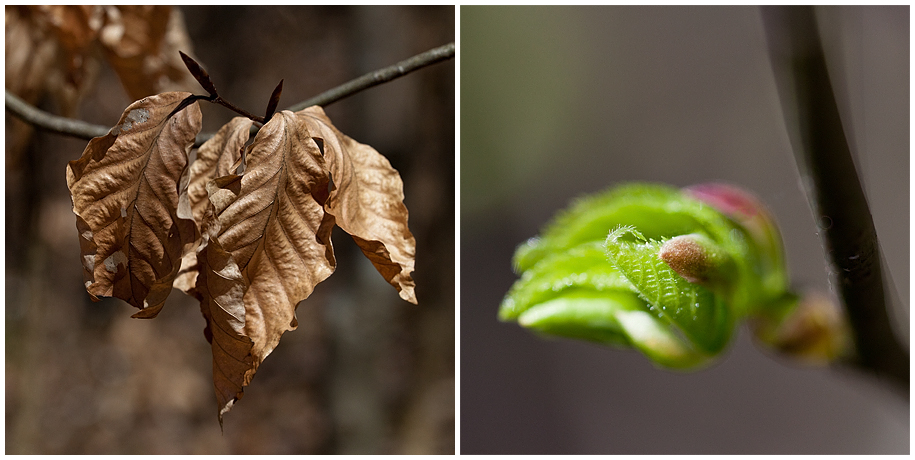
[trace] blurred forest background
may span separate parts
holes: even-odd
[[[674,454],[864,454],[909,452],[909,404],[870,377],[844,371],[800,367],[756,348],[746,332],[739,333],[727,355],[715,367],[691,374],[658,370],[642,355],[575,341],[541,339],[515,324],[497,322],[498,305],[516,277],[511,269],[512,252],[574,198],[626,181],[654,181],[680,186],[712,181],[730,182],[755,192],[769,205],[782,230],[792,279],[799,288],[829,289],[823,249],[799,179],[771,67],[759,8],[751,7],[461,7],[461,452],[465,454]],[[830,74],[880,240],[898,334],[907,344],[909,331],[909,76],[909,7],[817,7]]]
[[[451,59],[327,106],[326,112],[340,130],[384,154],[403,177],[410,228],[418,242],[415,278],[419,307],[401,300],[343,231],[334,233],[338,270],[296,309],[300,328],[285,335],[226,419],[223,435],[217,422],[210,347],[202,333],[205,324],[196,301],[174,291],[157,319],[130,319],[135,309],[117,298],[93,303],[84,289],[74,217],[64,175],[67,162],[79,158],[88,141],[32,130],[6,113],[6,342],[6,452],[52,454],[163,454],[454,453],[454,63]],[[177,48],[192,55],[207,69],[222,96],[253,113],[262,114],[275,84],[285,78],[281,109],[357,77],[454,40],[454,7],[186,7],[92,11],[79,27],[68,22],[84,17],[76,10],[6,6],[6,88],[44,110],[107,126],[114,124],[130,101],[165,89],[204,92],[177,60]],[[222,107],[203,103],[203,133],[212,133],[235,115]],[[153,47],[143,34],[160,34]]]

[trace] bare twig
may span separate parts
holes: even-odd
[[[360,77],[293,106],[288,109],[295,112],[314,105],[325,106],[363,90],[392,80],[429,65],[453,58],[455,53],[455,47],[454,42],[440,47],[435,48],[383,69],[368,73]]]
[[[315,105],[325,106],[361,91],[392,80],[424,67],[453,58],[455,53],[454,42],[417,55],[393,65],[364,75],[295,105],[286,110],[297,111]],[[59,134],[71,136],[87,140],[104,135],[109,131],[109,127],[95,125],[81,121],[58,116],[43,111],[32,106],[6,90],[6,108],[13,114],[38,128]],[[195,146],[199,146],[214,135],[213,132],[197,135]],[[256,132],[257,128],[252,126],[252,131]]]
[[[852,366],[883,378],[894,385],[908,397],[909,393],[909,354],[894,335],[887,307],[877,235],[865,196],[850,151],[827,70],[813,7],[763,7],[763,15],[771,57],[789,133],[794,145],[795,156],[811,206],[820,225],[821,234],[853,332],[857,354]]]
[[[179,50],[179,54],[188,70],[203,88],[209,93],[209,97],[195,96],[191,97],[196,100],[204,100],[221,105],[237,113],[258,123],[262,124],[266,122],[265,118],[254,115],[235,105],[218,95],[216,88],[207,72],[192,58]],[[175,110],[180,110],[184,108],[180,106]]]
[[[237,113],[258,123],[262,124],[266,122],[265,118],[250,113],[241,108],[236,106],[227,100],[220,96],[216,96],[211,102],[219,104]]]
[[[57,116],[43,111],[27,103],[6,89],[5,98],[6,109],[21,119],[39,128],[52,132],[84,139],[88,139],[106,135],[110,128],[100,125],[96,125],[78,120]]]

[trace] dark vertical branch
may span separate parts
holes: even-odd
[[[763,7],[762,12],[773,68],[797,162],[809,201],[815,214],[840,296],[845,306],[853,331],[857,354],[853,365],[889,380],[908,396],[909,386],[909,354],[897,340],[893,332],[887,308],[877,235],[864,193],[851,154],[828,73],[813,7],[789,7]]]

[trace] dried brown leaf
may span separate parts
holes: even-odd
[[[33,105],[46,93],[50,94],[60,103],[63,114],[72,114],[80,98],[94,80],[98,69],[97,61],[90,56],[101,21],[101,7],[66,5],[6,6],[6,88]]]
[[[245,307],[243,301],[245,282],[237,265],[231,255],[222,249],[217,240],[210,240],[205,237],[202,249],[197,253],[200,272],[197,282],[196,290],[200,294],[201,310],[207,322],[205,336],[211,344],[213,360],[213,380],[219,411],[218,416],[221,425],[224,413],[230,410],[235,401],[243,396],[243,387],[249,383],[256,367],[251,352],[253,343],[245,331]]]
[[[179,54],[179,49],[191,54],[192,47],[179,9],[162,5],[150,6],[138,5],[122,6],[105,6],[105,24],[99,32],[99,39],[108,61],[116,72],[129,95],[134,99],[165,91],[196,89],[196,81],[189,75]]]
[[[204,143],[198,150],[196,161],[191,166],[191,181],[188,188],[188,195],[196,223],[202,223],[204,215],[209,204],[206,187],[211,180],[234,173],[233,165],[241,158],[245,145],[249,138],[250,131],[253,121],[244,117],[236,117],[219,129],[213,138]]]
[[[253,341],[251,366],[240,379],[245,385],[249,382],[260,363],[276,347],[284,331],[296,329],[295,309],[297,304],[309,296],[316,285],[331,275],[336,265],[330,240],[333,222],[324,212],[322,204],[328,185],[328,176],[321,152],[308,136],[293,112],[283,111],[275,115],[258,133],[245,155],[246,169],[243,176],[227,175],[208,183],[209,199],[214,207],[214,220],[204,225],[204,233],[212,243],[215,239],[237,265],[246,285],[244,297],[244,334]],[[237,374],[229,377],[233,381],[240,380]],[[222,413],[229,407],[220,407]]]
[[[196,102],[170,117],[171,112],[191,93],[165,93],[136,101],[125,110],[118,124],[107,135],[91,140],[80,159],[69,162],[67,169],[67,181],[77,219],[87,290],[94,299],[100,296],[118,297],[141,309],[134,317],[154,317],[162,307],[177,273],[184,246],[193,242],[195,233],[193,221],[178,216],[178,208],[181,180],[187,169],[187,154],[201,128],[201,113]]]
[[[240,160],[245,144],[249,137],[249,131],[253,122],[249,118],[237,117],[219,129],[215,136],[203,144],[198,150],[196,159],[189,169],[190,180],[187,190],[188,202],[195,222],[200,230],[209,203],[206,187],[207,183],[218,177],[224,176],[234,172],[233,165]],[[188,252],[183,259],[179,274],[174,283],[174,287],[181,290],[189,295],[195,296],[194,290],[198,271],[197,261],[198,255],[194,252]]]
[[[98,7],[67,5],[49,6],[45,5],[11,6],[7,5],[5,9],[5,88],[34,106],[46,96],[56,102],[62,115],[72,116],[82,97],[93,84],[100,65],[91,53],[98,24]],[[6,153],[7,167],[16,168],[33,132],[32,126],[14,117],[7,117],[6,128]]]
[[[5,88],[30,103],[35,103],[38,98],[45,91],[47,74],[55,63],[59,45],[54,38],[53,30],[33,16],[28,7],[6,5],[5,10]]]
[[[337,224],[352,237],[382,276],[399,291],[400,297],[412,303],[417,303],[414,291],[415,284],[411,276],[415,260],[415,240],[408,227],[408,211],[403,202],[403,183],[398,173],[386,158],[370,146],[357,142],[335,128],[320,106],[312,106],[296,113],[305,124],[311,136],[323,140],[326,160],[335,189],[331,191],[325,206],[326,212],[334,216]]]

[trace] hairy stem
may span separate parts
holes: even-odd
[[[450,43],[417,55],[393,65],[367,74],[322,93],[310,99],[294,105],[286,110],[296,111],[315,105],[325,106],[366,89],[398,78],[418,69],[453,58],[455,53],[455,43]],[[59,134],[88,140],[96,137],[103,136],[111,129],[105,126],[92,124],[78,120],[57,116],[43,111],[29,104],[6,90],[6,108],[10,113],[40,129]],[[254,120],[263,121],[262,117],[252,115],[219,98],[213,101],[225,106]],[[196,148],[214,136],[213,132],[197,135],[195,143]],[[256,133],[257,127],[252,127],[252,131]]]
[[[856,368],[876,375],[897,387],[908,399],[909,391],[909,354],[893,333],[887,306],[877,234],[843,128],[835,96],[828,73],[813,7],[763,7],[763,15],[773,68],[797,162],[811,207],[818,222],[826,222],[819,228],[836,282],[852,327],[857,355],[851,364]]]

